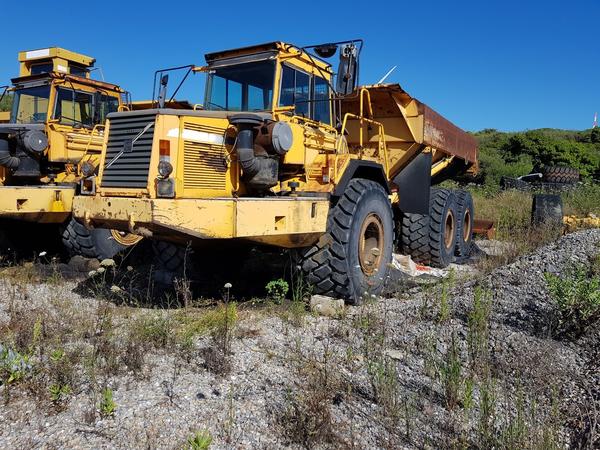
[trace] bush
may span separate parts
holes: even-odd
[[[267,293],[268,297],[278,304],[282,303],[289,290],[289,286],[287,282],[281,278],[277,280],[273,280],[268,283],[265,288]]]
[[[551,274],[545,274],[549,292],[557,307],[556,316],[556,328],[559,334],[571,335],[577,337],[584,333],[589,326],[600,319],[600,277],[593,274],[592,270],[584,266],[577,266],[567,271],[563,277]]]

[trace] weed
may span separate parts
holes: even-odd
[[[71,393],[71,387],[68,385],[57,384],[53,384],[49,386],[50,400],[53,403],[57,405],[63,402],[67,396]]]
[[[600,277],[595,276],[584,266],[576,266],[566,271],[564,277],[546,273],[545,275],[549,292],[554,301],[557,308],[556,319],[556,327],[559,335],[563,334],[578,337],[593,323],[600,319]]]
[[[443,323],[447,321],[450,317],[451,313],[450,296],[450,292],[454,284],[455,278],[455,272],[451,269],[447,277],[443,279],[441,286],[440,297],[440,302],[439,311],[437,319],[439,323]]]
[[[195,432],[194,435],[187,439],[186,450],[208,450],[211,444],[213,439],[209,431],[207,429]]]
[[[383,415],[395,429],[395,424],[398,423],[402,415],[403,403],[399,393],[399,387],[398,376],[392,360],[386,357],[378,361],[373,361],[368,364],[367,369],[375,395],[376,402],[383,408]]]
[[[290,300],[292,301],[284,302],[279,310],[279,314],[283,321],[291,324],[296,327],[303,327],[305,319],[308,314],[305,301]]]
[[[479,404],[478,433],[478,440],[480,443],[481,448],[493,448],[493,440],[495,431],[496,391],[495,383],[490,378],[486,378],[479,386],[479,395],[480,399]]]
[[[438,367],[440,379],[442,383],[447,408],[452,411],[459,403],[461,397],[460,393],[462,384],[462,366],[460,356],[460,352],[455,334],[453,332],[450,344]]]
[[[105,417],[109,417],[114,415],[116,411],[117,406],[113,398],[113,391],[109,387],[105,387],[102,392],[102,396],[100,400],[99,407],[99,411],[101,416]]]
[[[474,291],[474,295],[473,306],[471,310],[468,314],[468,329],[467,342],[471,364],[474,366],[482,362],[482,358],[487,355],[488,342],[489,338],[489,318],[491,310],[491,293],[477,285]]]
[[[158,313],[140,317],[132,324],[132,339],[150,344],[157,348],[163,348],[173,342],[174,334],[172,319],[166,314]]]
[[[19,381],[32,371],[33,367],[30,355],[21,353],[7,346],[0,344],[0,382],[10,384]]]
[[[268,296],[273,302],[277,304],[281,304],[285,298],[289,290],[289,286],[287,282],[281,278],[279,279],[270,281],[265,287]]]
[[[304,354],[297,340],[295,352],[296,369],[297,373],[295,387],[288,392],[283,410],[278,411],[277,420],[285,437],[293,442],[308,448],[313,448],[322,444],[341,444],[334,422],[334,417],[331,405],[340,402],[343,395],[345,386],[335,368],[334,362],[326,341],[322,351],[317,354],[311,350]]]

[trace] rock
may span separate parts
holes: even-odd
[[[384,352],[385,355],[392,359],[397,360],[401,360],[405,359],[405,354],[399,350],[391,349],[386,349]]]
[[[340,317],[344,310],[345,304],[344,300],[339,299],[335,299],[327,296],[321,295],[313,295],[310,301],[310,305],[311,311],[315,312],[323,316],[332,317]]]
[[[94,258],[90,258],[92,259],[87,259],[87,271],[96,270],[100,267],[100,262],[96,259]]]
[[[74,255],[70,260],[68,264],[71,269],[77,272],[87,272],[93,269],[88,269],[87,266],[87,258],[85,258],[79,255]]]
[[[68,264],[69,268],[73,271],[82,273],[86,273],[97,270],[101,266],[97,259],[90,258],[86,258],[79,255],[74,255],[70,260]]]

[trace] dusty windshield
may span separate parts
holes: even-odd
[[[30,87],[15,90],[14,95],[13,106],[11,118],[11,122],[16,123],[44,123],[47,119],[49,98],[50,96],[50,85]]]
[[[207,80],[207,87],[205,105],[205,110],[250,111],[271,110],[275,72],[275,62],[271,60],[251,62],[212,69]]]

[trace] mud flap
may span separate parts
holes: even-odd
[[[393,182],[398,186],[399,204],[399,209],[404,213],[410,213],[428,215],[431,183],[431,169],[432,157],[431,153],[421,153],[415,158],[394,178]]]

